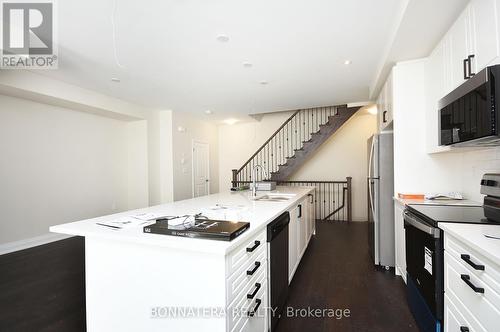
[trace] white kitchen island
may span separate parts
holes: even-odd
[[[289,276],[291,280],[314,230],[314,205],[313,188],[299,187],[279,187],[273,193],[295,194],[288,200],[280,202],[254,201],[249,192],[227,192],[86,220],[50,227],[52,232],[85,237],[87,331],[267,331],[269,315],[268,307],[268,279],[266,225],[285,211],[290,211],[289,240]],[[231,242],[187,238],[143,233],[142,226],[120,229],[107,228],[96,224],[143,212],[151,212],[170,216],[202,213],[215,206],[238,207],[239,212],[228,215],[225,210],[213,211],[220,218],[250,222],[250,228]],[[249,317],[248,312],[258,307],[255,316]],[[267,192],[258,192],[258,196],[267,194]],[[254,297],[246,296],[253,293]]]

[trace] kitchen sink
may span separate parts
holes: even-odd
[[[296,194],[275,193],[274,193],[272,193],[257,197],[252,200],[259,201],[278,202],[282,202],[287,201],[295,196]]]

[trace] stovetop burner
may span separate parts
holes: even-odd
[[[483,207],[477,206],[457,206],[435,205],[409,205],[408,209],[423,219],[429,224],[433,226],[437,226],[437,223],[442,222],[465,223],[479,223],[490,224],[496,222],[486,218]]]

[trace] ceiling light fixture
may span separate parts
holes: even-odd
[[[259,82],[261,85],[266,85],[269,83],[267,82],[269,81],[263,80]]]
[[[228,125],[233,125],[238,122],[238,120],[233,118],[228,118],[230,119],[225,119],[223,122]]]
[[[229,41],[229,37],[227,35],[223,34],[220,34],[216,37],[217,41],[222,42],[227,42]]]
[[[372,106],[367,109],[369,110],[367,110],[369,114],[376,115],[377,115],[378,111],[377,107],[376,105],[372,105]]]
[[[344,65],[349,65],[353,62],[350,60],[345,60],[344,63]]]
[[[253,64],[249,62],[243,62],[243,66],[247,68],[249,68],[253,66]]]
[[[120,83],[118,82],[122,81],[118,78],[111,78],[111,81],[116,83]]]
[[[210,110],[205,110],[205,114],[210,115],[212,114],[212,111]]]

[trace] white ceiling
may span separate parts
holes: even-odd
[[[202,113],[209,108],[216,115],[239,115],[368,100],[369,86],[378,72],[407,1],[397,0],[258,0],[250,1],[228,0],[148,0],[142,1],[126,0],[58,0],[59,69],[40,73],[63,81],[152,108]],[[230,38],[227,43],[220,43],[216,37],[224,33]],[[116,59],[114,55],[112,17],[115,21]],[[250,69],[242,66],[246,60],[254,65]],[[120,83],[110,82],[113,77],[120,78]],[[346,59],[352,60],[352,65],[343,65]],[[267,85],[258,84],[261,80],[269,81]]]

